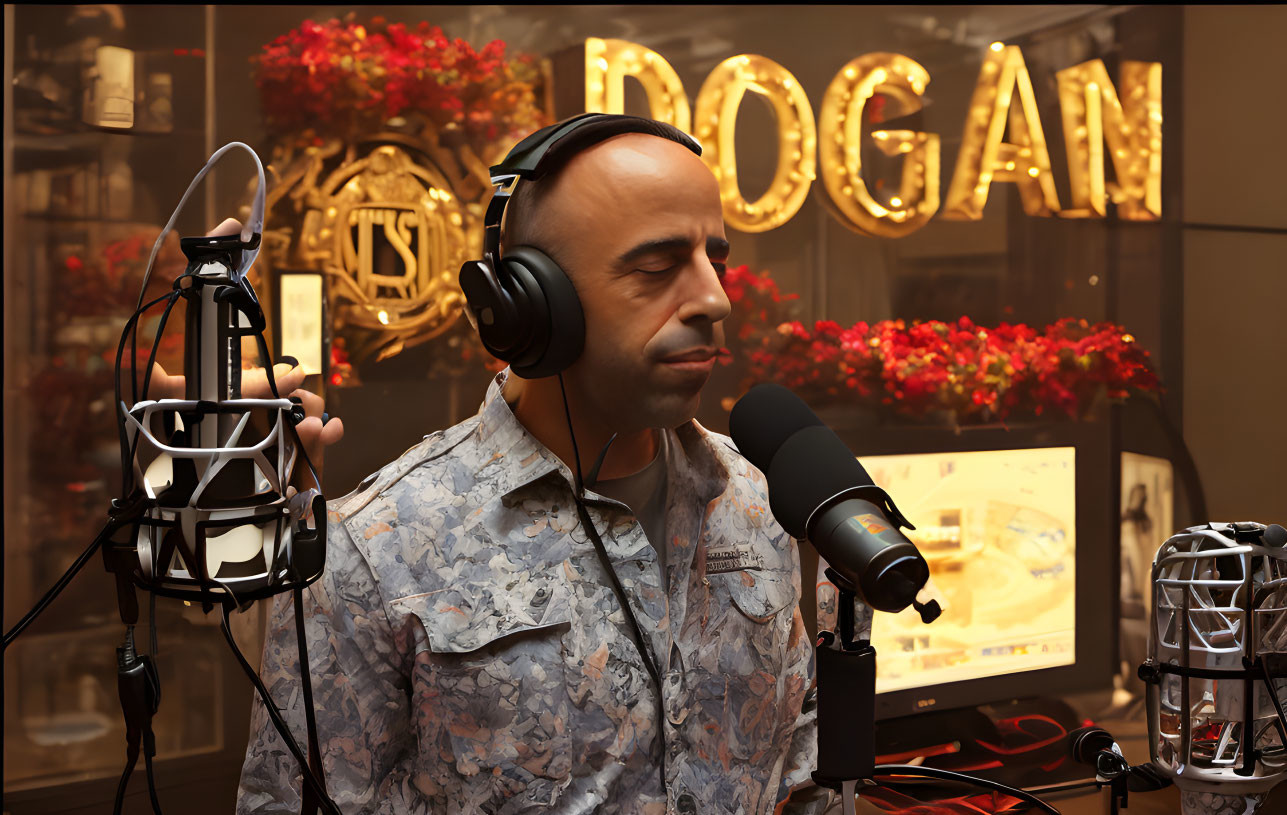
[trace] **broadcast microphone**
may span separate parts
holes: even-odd
[[[929,567],[912,542],[901,533],[899,527],[915,528],[904,518],[885,491],[876,485],[853,454],[798,396],[776,384],[760,384],[750,390],[735,404],[730,416],[730,435],[741,453],[767,476],[771,513],[790,535],[809,540],[836,573],[845,579],[868,606],[886,612],[897,612],[914,603],[927,623],[939,614],[937,603],[917,604],[914,598],[929,579]]]

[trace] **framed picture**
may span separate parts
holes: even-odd
[[[316,271],[277,270],[275,322],[276,355],[289,356],[298,359],[307,376],[322,375],[324,380],[328,366],[329,327],[327,321],[325,275]]]
[[[1146,657],[1152,586],[1151,569],[1156,551],[1175,532],[1173,470],[1170,460],[1129,452],[1121,452],[1120,580],[1120,681],[1123,687],[1135,694],[1143,695],[1143,685],[1136,675],[1136,668]]]

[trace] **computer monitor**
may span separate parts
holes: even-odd
[[[877,652],[877,717],[884,719],[928,711],[975,706],[1026,697],[1050,696],[1109,687],[1116,646],[1114,560],[1109,522],[1113,512],[1111,476],[1106,438],[1042,439],[1043,445],[969,449],[968,438],[956,437],[953,450],[857,456],[876,484],[885,488],[916,530],[905,530],[930,565],[931,583],[945,609],[940,619],[926,625],[912,608],[898,614],[875,613],[871,638]],[[996,441],[980,434],[977,441]]]

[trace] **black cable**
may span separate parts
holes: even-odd
[[[171,292],[149,302],[135,311],[128,320],[119,341],[114,368],[114,387],[115,409],[124,412],[121,389],[122,361],[127,337],[132,335],[131,331],[142,313],[168,298],[180,296],[178,292]],[[125,415],[119,415],[117,423],[119,439],[121,449],[122,483],[121,500],[125,500],[128,495],[133,472],[132,467],[131,447],[129,443]],[[133,351],[135,358],[131,362],[131,394],[137,404],[137,378],[136,363],[137,351],[136,346]]]
[[[667,789],[665,743],[665,723],[663,689],[660,674],[648,648],[624,590],[607,554],[606,549],[589,515],[584,502],[584,484],[581,470],[579,450],[577,445],[562,373],[558,375],[575,463],[575,483],[574,498],[580,522],[593,543],[596,554],[602,567],[609,577],[611,587],[624,613],[637,649],[656,690],[657,710],[657,735],[660,758],[658,765],[662,791],[668,796]],[[602,461],[602,455],[595,468],[596,476]],[[608,445],[616,438],[615,433]]]
[[[154,815],[162,815],[155,784],[152,750],[144,749],[146,773],[149,795]],[[146,738],[152,738],[150,730]]]
[[[162,815],[155,785],[153,762],[153,757],[156,753],[155,736],[149,721],[148,727],[144,733],[144,747],[145,763],[149,793],[153,809],[155,815]],[[157,656],[159,649],[158,643],[156,618],[157,596],[154,592],[149,592],[149,624],[150,658],[152,667],[157,673],[159,684],[159,666],[157,662]],[[159,706],[159,686],[158,684],[156,702]]]
[[[3,636],[3,648],[7,649],[12,642],[28,627],[67,586],[85,564],[108,538],[125,524],[116,520],[110,520],[90,545],[73,563],[58,580],[20,621]]]
[[[576,466],[575,498],[580,519],[594,543],[602,564],[609,575],[613,588],[629,622],[636,645],[647,670],[660,692],[661,681],[659,672],[649,650],[646,646],[642,633],[614,569],[612,568],[604,546],[596,528],[589,518],[584,502],[584,484],[579,457],[579,451],[576,441],[561,373],[559,379],[563,400]]]
[[[307,650],[302,591],[302,587],[296,586],[293,590],[294,607],[297,639],[309,754],[310,767],[317,776],[321,785],[325,788],[325,778],[318,741],[316,720],[311,685],[311,673]],[[308,795],[302,796],[302,804],[301,815],[315,815],[318,805],[316,798],[311,794],[311,788],[307,788]]]
[[[953,781],[1001,792],[1032,804],[1051,815],[1060,815],[1059,811],[1030,793],[1026,791],[988,780],[937,768],[911,765],[877,765],[874,769],[874,775],[897,775],[940,779]]]
[[[153,663],[156,664],[159,650],[157,634],[156,613],[156,607],[157,595],[153,592],[149,592],[149,623],[150,645],[150,652]]]
[[[148,363],[145,370],[141,398],[146,400],[160,343],[166,324],[174,306],[180,300],[176,291],[169,299],[161,315],[149,355]],[[137,324],[133,333],[137,336]],[[136,371],[132,371],[132,376],[137,376]]]
[[[1273,723],[1278,727],[1280,736],[1284,739],[1283,743],[1287,745],[1287,714],[1278,698],[1277,690],[1274,685],[1274,678],[1269,669],[1268,664],[1263,654],[1258,658],[1267,692],[1275,709],[1277,716]]]
[[[139,750],[137,745],[130,745],[127,751],[127,764],[120,778],[116,792],[113,809],[113,815],[121,815],[125,795],[129,779],[136,764]]]
[[[304,784],[312,787],[314,793],[319,799],[321,808],[330,815],[343,815],[336,804],[332,801],[319,780],[311,771],[307,761],[290,731],[279,710],[273,702],[270,694],[253,668],[248,662],[237,645],[230,628],[230,604],[222,604],[221,630],[243,670],[254,686],[259,695],[272,722],[301,768]]]

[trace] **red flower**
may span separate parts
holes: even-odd
[[[1080,419],[1098,398],[1122,399],[1132,391],[1160,391],[1160,384],[1149,366],[1148,355],[1121,327],[1106,323],[1092,325],[1084,320],[1065,319],[1039,330],[1026,325],[1003,323],[993,328],[978,326],[966,315],[951,323],[892,320],[843,327],[832,321],[818,321],[811,330],[789,316],[783,303],[794,296],[781,296],[767,273],[752,275],[745,265],[728,269],[723,284],[733,306],[729,334],[749,349],[743,391],[755,382],[774,381],[794,390],[811,403],[864,401],[896,415],[918,417],[948,411],[961,423],[1043,415],[1050,411]]]
[[[380,129],[388,119],[410,113],[421,113],[439,128],[457,122],[477,151],[504,136],[517,137],[546,123],[534,89],[543,80],[532,54],[505,60],[505,44],[498,39],[476,51],[462,38],[449,42],[440,28],[421,21],[414,29],[376,17],[363,26],[354,22],[351,15],[344,20],[304,21],[299,28],[270,41],[254,59],[256,84],[269,128],[277,137],[293,137],[308,129],[345,138]]]

